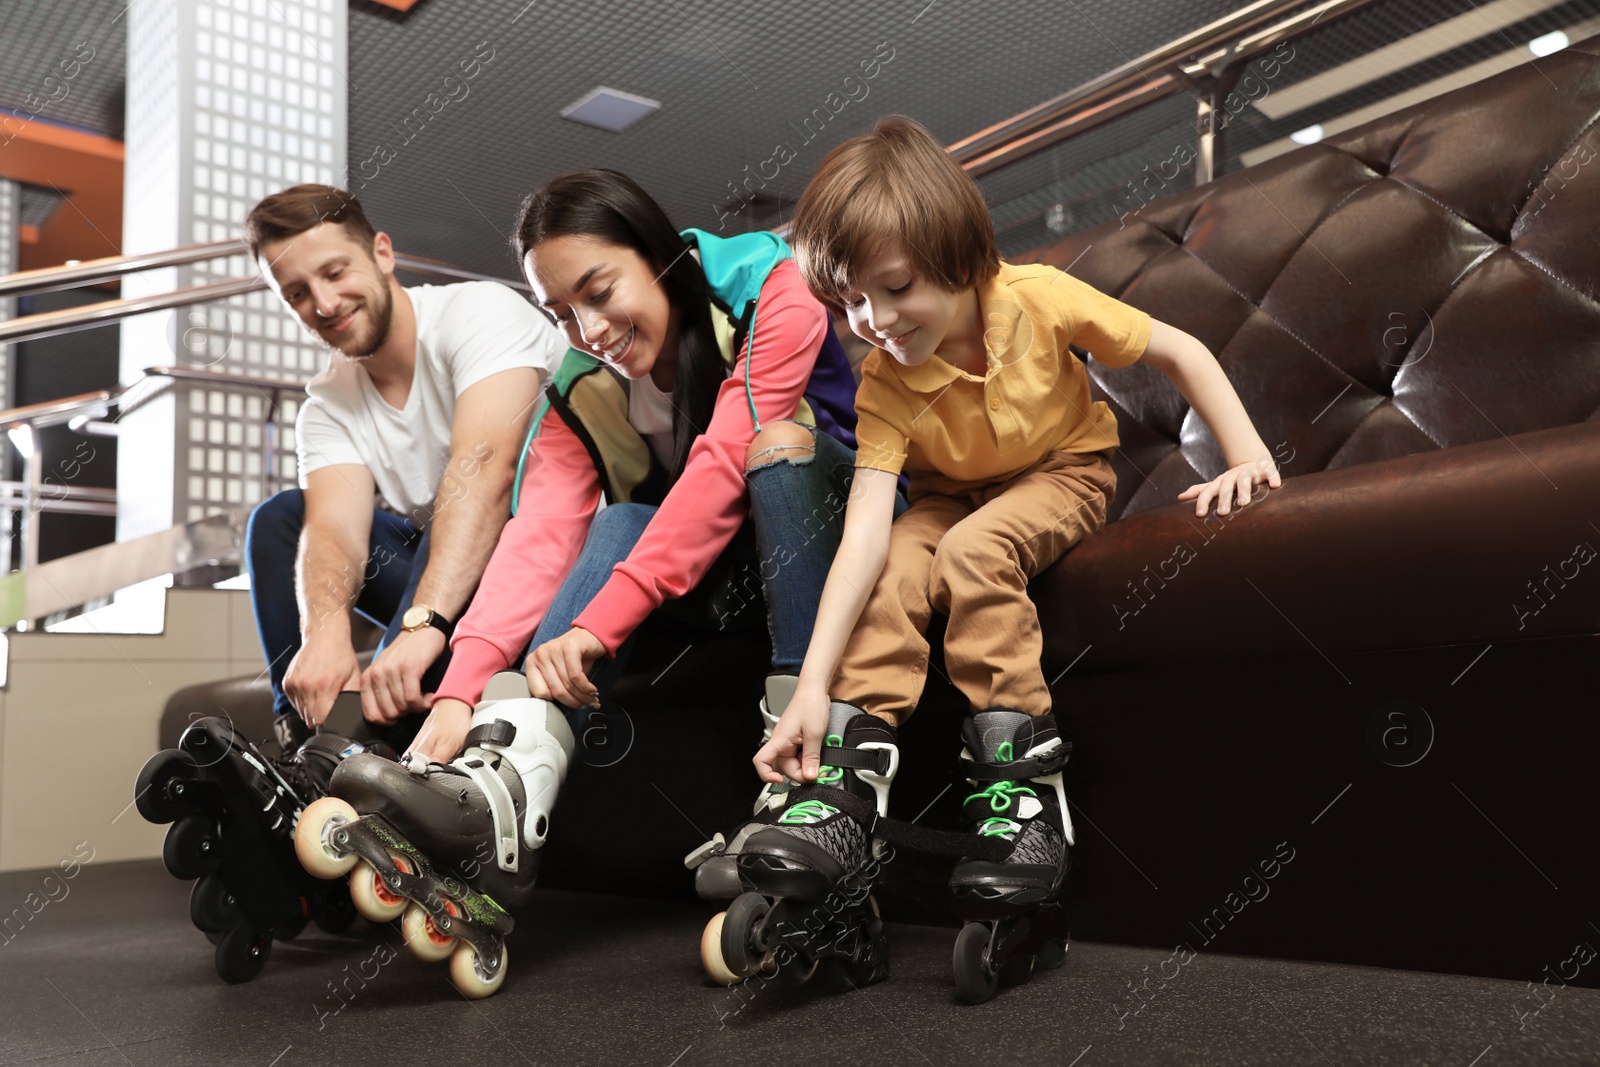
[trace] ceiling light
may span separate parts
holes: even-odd
[[[661,105],[657,101],[602,86],[595,89],[576,102],[561,111],[561,117],[613,132],[622,132],[638,121],[659,110]]]
[[[1570,42],[1566,33],[1558,30],[1541,36],[1529,42],[1528,49],[1536,57],[1542,57],[1552,54],[1568,47]]]
[[[1289,135],[1291,140],[1300,145],[1310,145],[1318,142],[1324,138],[1324,129],[1322,125],[1316,124],[1294,132]]]

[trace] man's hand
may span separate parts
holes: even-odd
[[[284,681],[284,693],[309,727],[316,728],[325,720],[337,695],[343,690],[356,688],[360,673],[355,652],[349,641],[332,635],[321,639],[307,638],[289,664]]]
[[[1264,456],[1259,460],[1234,467],[1210,482],[1192,485],[1177,497],[1181,500],[1196,499],[1196,517],[1205,517],[1212,501],[1215,497],[1218,515],[1228,515],[1235,499],[1241,508],[1251,501],[1251,491],[1263,482],[1273,489],[1281,488],[1281,478],[1271,456]]]
[[[578,708],[597,703],[600,695],[587,674],[607,650],[589,631],[573,626],[567,633],[536,648],[527,657],[525,668],[531,695],[536,698],[554,700],[571,708]]]
[[[829,721],[830,702],[826,692],[819,688],[802,687],[797,689],[774,730],[771,739],[760,748],[753,761],[762,780],[774,784],[787,780],[800,783],[814,782],[819,772],[821,750]]]
[[[428,710],[428,702],[420,687],[422,677],[444,651],[447,640],[442,632],[430,625],[414,632],[402,631],[378,654],[359,680],[364,716],[368,721],[391,724],[406,714]]]
[[[449,698],[436,701],[427,719],[408,750],[432,762],[446,763],[460,754],[470,727],[472,708],[463,701]]]

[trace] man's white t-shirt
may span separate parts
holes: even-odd
[[[405,287],[415,313],[417,339],[414,378],[403,409],[396,409],[381,397],[360,361],[334,356],[330,365],[310,382],[295,425],[300,487],[305,488],[308,473],[332,465],[362,465],[370,471],[384,506],[423,525],[429,520],[449,458],[456,399],[471,386],[503,370],[533,367],[549,382],[568,348],[563,337],[540,312],[511,288],[492,282],[473,282]]]

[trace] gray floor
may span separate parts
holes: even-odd
[[[1432,1064],[1478,1067],[1506,1064],[1593,1064],[1600,1060],[1600,991],[1567,987],[1539,1002],[1524,983],[1203,954],[1180,964],[1165,951],[1078,942],[1065,966],[976,1008],[956,1003],[949,974],[951,930],[892,925],[894,978],[861,992],[834,997],[818,983],[798,991],[755,988],[740,996],[705,983],[697,959],[698,936],[710,910],[688,905],[549,892],[512,935],[507,984],[489,1001],[466,1002],[451,988],[444,965],[423,965],[404,953],[397,930],[366,928],[340,938],[314,930],[276,947],[264,974],[251,984],[231,988],[215,978],[208,943],[187,921],[187,885],[170,878],[157,862],[89,865],[68,883],[31,871],[0,876],[0,916],[25,905],[39,912],[0,931],[0,1063],[117,1065],[490,1064],[955,1064]]]

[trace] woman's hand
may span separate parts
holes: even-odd
[[[1264,483],[1274,489],[1281,487],[1281,477],[1271,457],[1265,456],[1258,460],[1234,467],[1210,482],[1192,485],[1178,496],[1179,500],[1196,499],[1196,517],[1203,517],[1207,514],[1212,500],[1216,499],[1218,515],[1229,515],[1234,499],[1241,508],[1250,502],[1253,488]]]
[[[762,746],[753,761],[760,777],[767,782],[777,784],[787,779],[799,783],[815,782],[819,771],[821,750],[829,721],[830,701],[825,691],[819,688],[802,688],[797,689],[775,727],[771,739]]]
[[[451,698],[443,698],[435,701],[427,718],[408,750],[432,762],[447,763],[461,753],[471,722],[472,708],[463,701]]]
[[[593,666],[606,652],[605,647],[590,632],[574,626],[565,634],[535,648],[527,657],[525,669],[531,695],[536,698],[554,700],[570,708],[579,708],[598,703],[600,694],[587,675]]]

